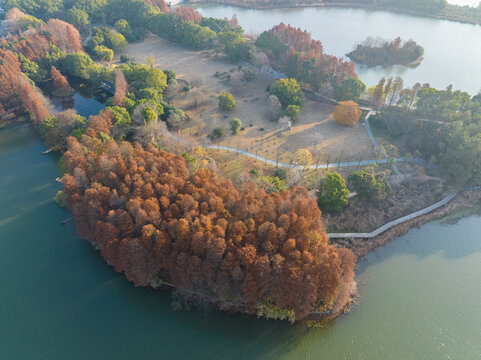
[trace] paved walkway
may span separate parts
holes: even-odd
[[[392,221],[385,224],[372,232],[368,233],[333,233],[327,234],[329,238],[372,238],[377,236],[395,226],[429,213],[445,205],[449,202],[456,196],[458,192],[453,192],[440,201],[426,208]]]
[[[309,169],[312,170],[334,168],[362,166],[366,166],[374,164],[381,164],[390,163],[391,159],[386,158],[377,160],[366,160],[350,162],[343,162],[324,164],[315,164],[306,166],[297,164],[290,164],[284,163],[269,159],[265,157],[240,149],[227,146],[219,145],[202,145],[202,147],[209,149],[213,149],[229,151],[244,155],[274,166],[277,166],[283,168],[291,168],[297,170]],[[402,157],[395,160],[399,162],[405,161]]]

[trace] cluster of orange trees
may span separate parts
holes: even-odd
[[[213,172],[206,168],[190,173],[183,157],[156,148],[127,142],[117,143],[113,140],[100,140],[98,136],[109,132],[109,119],[91,118],[91,125],[80,141],[72,137],[68,139],[69,146],[64,158],[67,171],[63,178],[67,202],[75,218],[79,234],[98,248],[106,261],[138,286],[158,286],[168,283],[184,299],[197,303],[210,304],[221,309],[254,314],[266,306],[291,311],[297,319],[303,319],[311,310],[331,310],[346,282],[353,280],[354,258],[350,251],[329,245],[322,223],[320,210],[304,188],[293,188],[284,192],[268,194],[249,182],[240,189],[235,189],[230,181],[220,181]]]

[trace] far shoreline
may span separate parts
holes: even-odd
[[[344,8],[363,9],[390,12],[396,14],[402,14],[433,19],[450,21],[460,23],[481,26],[481,23],[472,20],[464,19],[442,14],[429,14],[416,11],[391,7],[387,7],[352,3],[330,3],[306,4],[302,3],[292,4],[286,4],[280,5],[274,4],[270,5],[250,4],[237,3],[236,1],[226,1],[214,0],[202,1],[204,0],[196,1],[187,0],[176,5],[197,5],[202,4],[207,5],[211,4],[231,6],[236,7],[257,10],[284,9],[299,8]]]

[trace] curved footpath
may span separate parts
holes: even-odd
[[[336,163],[307,165],[291,164],[284,163],[269,159],[265,157],[240,149],[227,146],[219,145],[202,145],[202,147],[209,149],[213,149],[229,151],[244,155],[255,159],[271,165],[283,168],[289,168],[297,170],[303,170],[308,169],[312,170],[333,168],[338,167],[344,167],[363,166],[377,164],[381,164],[390,163],[391,159],[386,158],[377,160],[366,160],[350,162],[340,162]],[[398,158],[395,160],[399,162],[410,161],[402,158]]]
[[[428,207],[405,216],[387,223],[372,232],[368,233],[331,233],[327,234],[328,238],[372,238],[377,236],[395,226],[403,223],[418,217],[429,213],[445,205],[453,199],[459,192],[453,192],[440,201]]]

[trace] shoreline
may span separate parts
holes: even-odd
[[[233,1],[210,0],[206,1],[201,0],[199,1],[185,1],[179,4],[186,5],[192,5],[203,4],[208,5],[210,4],[223,5],[258,10],[280,9],[301,8],[342,8],[367,9],[381,11],[386,11],[399,14],[400,13],[420,17],[430,18],[439,20],[443,20],[473,25],[481,25],[481,23],[474,20],[462,19],[445,14],[432,14],[391,7],[387,7],[363,4],[349,3],[327,3],[306,4],[304,3],[288,4],[279,5],[275,4],[270,5],[268,4],[263,5],[251,3],[249,4],[240,3]]]
[[[382,67],[398,66],[411,67],[415,67],[419,66],[424,59],[424,55],[423,55],[412,61],[405,63],[394,63],[384,64],[386,63],[373,64],[363,63],[354,58],[357,58],[355,57],[349,56],[350,53],[345,55],[348,58],[356,64],[359,64],[365,66],[369,68],[381,66]]]
[[[429,222],[441,219],[454,214],[457,212],[468,210],[474,207],[481,202],[481,192],[476,190],[468,190],[470,191],[461,192],[450,202],[443,206],[429,213],[395,226],[375,237],[371,238],[341,238],[333,242],[338,246],[347,248],[353,251],[359,262],[366,254],[379,248],[408,233],[412,228],[419,228]],[[461,216],[463,219],[466,215]]]

